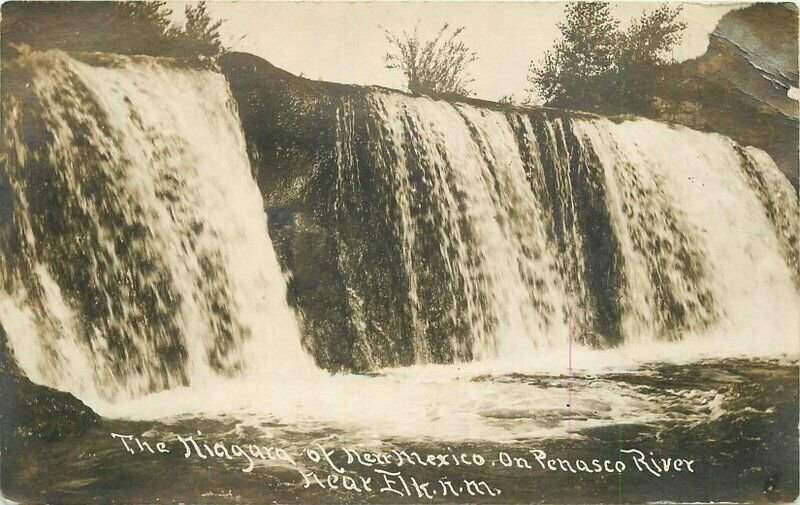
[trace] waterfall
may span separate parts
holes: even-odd
[[[757,149],[740,147],[727,138],[645,120],[621,121],[537,111],[503,111],[377,90],[363,97],[344,99],[337,112],[336,178],[332,225],[337,229],[350,298],[359,305],[350,313],[371,366],[412,362],[446,362],[493,358],[520,359],[578,343],[595,348],[684,340],[684,346],[718,345],[720,338],[732,349],[762,341],[761,352],[768,352],[774,345],[796,353],[800,322],[797,241],[800,224],[796,194],[769,157]],[[390,306],[413,351],[390,353],[378,337]],[[388,268],[373,260],[382,254],[394,256]],[[391,279],[391,288],[376,287],[374,278]],[[395,248],[375,249],[374,240],[386,241]]]
[[[368,149],[376,154],[365,169],[383,174],[388,205],[386,218],[402,250],[400,263],[408,283],[407,303],[416,361],[436,360],[431,349],[449,344],[452,359],[482,358],[502,354],[529,354],[550,339],[565,338],[565,295],[554,249],[548,241],[549,221],[543,205],[533,196],[512,129],[502,114],[491,114],[472,108],[459,108],[429,99],[410,100],[398,94],[373,95],[368,104],[380,126]],[[339,158],[340,194],[352,189],[344,185],[347,174],[357,173],[358,167]],[[444,342],[427,341],[443,332]]]
[[[217,376],[234,376],[256,369],[269,371],[276,379],[314,366],[300,346],[298,325],[287,303],[285,281],[269,239],[262,198],[252,178],[239,121],[225,79],[219,74],[173,66],[148,58],[103,57],[103,62],[82,61],[58,52],[27,54],[15,63],[14,74],[27,76],[26,82],[4,86],[3,110],[7,176],[13,203],[13,226],[4,226],[0,317],[17,361],[32,380],[88,398],[117,400],[175,387],[200,384]]]
[[[314,377],[317,402],[334,411],[334,398],[350,398],[367,387],[364,383],[332,382],[325,386],[311,359],[323,353],[300,329],[311,318],[336,312],[303,310],[335,291],[348,323],[342,334],[330,332],[325,344],[347,346],[352,360],[344,365],[365,370],[408,365],[514,362],[512,369],[556,360],[566,366],[565,349],[609,353],[643,352],[671,343],[671,358],[799,352],[798,196],[767,154],[716,135],[641,119],[620,121],[548,110],[523,110],[423,98],[380,89],[349,89],[319,102],[332,104],[333,114],[318,114],[319,145],[329,142],[308,175],[276,177],[295,194],[314,195],[304,234],[324,233],[334,246],[309,252],[303,245],[316,242],[285,240],[291,254],[276,255],[268,230],[263,196],[276,188],[258,188],[233,98],[224,76],[164,60],[29,51],[8,65],[15,78],[3,90],[4,181],[0,181],[0,196],[9,194],[13,218],[0,226],[0,320],[14,356],[30,379],[108,405],[169,390],[206,405],[250,389],[256,375],[259,395],[248,399],[263,408],[264,394],[275,400],[299,399],[310,393],[299,377]],[[320,286],[307,275],[286,302],[293,271],[285,255],[314,265],[318,259],[335,273],[332,285]],[[228,385],[212,398],[203,386],[223,380]],[[375,389],[374,398],[394,398],[394,385]],[[327,321],[310,321],[316,328],[340,328]],[[177,399],[163,396],[157,412]]]

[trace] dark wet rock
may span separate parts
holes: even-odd
[[[101,418],[82,402],[70,394],[32,383],[19,369],[8,349],[5,332],[0,325],[0,373],[2,377],[0,393],[0,442],[4,453],[15,448],[34,442],[50,442],[68,437],[80,436],[90,427],[98,423]]]
[[[310,80],[295,76],[254,55],[233,52],[225,55],[219,61],[220,69],[227,78],[237,105],[255,178],[264,198],[268,211],[270,236],[283,269],[292,273],[287,285],[289,303],[297,310],[305,347],[312,350],[318,364],[329,369],[358,368],[358,362],[352,358],[353,340],[344,295],[344,287],[338,271],[336,245],[330,224],[325,220],[328,198],[320,193],[327,185],[325,168],[331,163],[335,152],[336,98],[345,94],[357,93],[359,88]]]

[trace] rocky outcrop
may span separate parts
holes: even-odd
[[[323,180],[331,175],[325,170],[335,153],[335,101],[337,96],[358,92],[358,88],[303,79],[280,69],[256,56],[244,53],[228,53],[220,59],[220,67],[228,80],[237,103],[254,175],[264,197],[269,217],[270,236],[284,271],[292,272],[288,284],[288,299],[299,315],[305,347],[313,350],[319,365],[331,369],[352,366],[353,333],[350,328],[342,281],[336,261],[338,254],[331,226],[325,221],[327,198],[314,192],[330,183]]]
[[[721,133],[745,145],[752,145],[768,152],[794,186],[798,188],[798,101],[790,96],[790,89],[798,87],[798,14],[796,4],[773,4],[759,3],[746,8],[732,11],[723,17],[711,35],[706,53],[699,57],[679,64],[669,73],[665,82],[653,93],[657,98],[655,119],[680,123],[699,130]]]
[[[4,452],[35,442],[49,442],[66,437],[82,435],[89,427],[100,422],[100,417],[82,402],[70,394],[32,383],[19,369],[8,347],[4,329],[0,325],[0,374],[1,378],[0,401],[0,443]]]

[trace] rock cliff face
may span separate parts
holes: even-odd
[[[756,4],[746,8],[732,11],[723,17],[710,37],[708,49],[704,55],[677,65],[661,89],[653,91],[660,103],[660,112],[655,115],[657,119],[680,123],[702,131],[712,131],[724,134],[743,144],[767,150],[796,189],[798,185],[798,101],[789,96],[790,90],[798,87],[798,12],[795,4]]]

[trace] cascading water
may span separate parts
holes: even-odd
[[[641,121],[614,124],[606,120],[578,126],[581,133],[594,147],[605,169],[607,186],[616,198],[610,199],[618,235],[624,235],[629,250],[625,253],[628,277],[642,280],[629,282],[625,303],[631,334],[655,338],[653,318],[673,332],[669,338],[685,338],[690,333],[698,334],[700,346],[703,338],[719,334],[732,348],[756,342],[750,349],[756,355],[769,351],[771,344],[795,355],[799,349],[800,323],[797,242],[800,226],[797,199],[788,181],[782,177],[774,163],[758,149],[741,149],[723,136],[702,134],[685,128],[666,129],[655,122]]]
[[[377,227],[353,214],[353,201],[390,224],[381,238],[397,246],[392,294],[401,303],[383,300],[384,292],[358,278],[365,271],[375,271],[368,251],[352,259],[353,246],[345,247],[348,283],[359,303],[353,326],[367,332],[376,326],[365,303],[394,305],[402,312],[416,362],[440,362],[492,358],[526,359],[568,345],[570,325],[575,328],[573,338],[595,348],[684,339],[688,354],[697,346],[717,346],[712,336],[725,334],[728,350],[758,341],[784,343],[786,351],[796,352],[800,332],[797,254],[798,218],[797,197],[766,154],[754,149],[742,149],[726,138],[642,120],[617,123],[604,119],[559,117],[547,112],[505,112],[378,91],[359,101],[345,100],[338,115],[335,226],[346,244],[367,243]],[[389,356],[375,339],[369,354],[379,364],[403,363],[402,355]],[[762,353],[773,348],[764,342]]]
[[[400,264],[409,283],[407,305],[417,362],[490,357],[498,355],[529,355],[552,339],[566,339],[564,290],[554,249],[548,239],[550,220],[542,204],[534,198],[516,144],[514,133],[503,115],[426,99],[411,100],[400,95],[372,95],[367,105],[374,113],[376,134],[367,149],[377,154],[374,160],[368,160],[365,169],[378,171],[385,179],[386,222],[394,223],[392,232],[402,249]],[[341,174],[358,173],[359,168],[341,158],[337,166]],[[341,194],[360,189],[342,185],[336,189]],[[441,351],[449,340],[451,355]],[[427,341],[444,336],[445,342]],[[354,142],[342,135],[343,143]]]
[[[13,196],[14,226],[4,235],[3,283],[0,317],[17,360],[33,380],[86,397],[125,398],[207,380],[218,374],[234,375],[247,369],[268,369],[277,378],[313,367],[300,345],[299,330],[285,298],[285,283],[268,236],[262,199],[252,179],[240,127],[223,77],[209,72],[173,68],[150,59],[114,59],[95,66],[53,51],[22,56],[14,71],[27,74],[28,82],[6,91],[3,102],[3,132],[8,154],[6,166]]]
[[[799,354],[798,197],[764,152],[740,147],[725,138],[643,120],[618,122],[549,111],[499,110],[378,90],[357,90],[336,99],[329,156],[304,183],[317,186],[314,215],[336,245],[334,264],[347,314],[353,360],[359,369],[417,365],[371,377],[322,375],[306,353],[269,234],[259,189],[251,176],[246,147],[228,88],[221,75],[146,58],[74,57],[50,52],[23,54],[10,70],[21,79],[3,87],[3,132],[14,223],[3,228],[1,321],[16,359],[31,380],[73,392],[105,415],[159,417],[188,413],[204,416],[240,409],[300,426],[309,419],[394,435],[501,439],[564,432],[553,420],[579,413],[584,425],[661,419],[682,394],[666,399],[600,379],[570,394],[570,411],[564,411],[559,381],[537,389],[523,383],[472,380],[476,375],[527,371],[564,373],[565,369],[632,368],[652,359],[691,360],[701,356]],[[682,406],[701,417],[717,404],[713,390],[697,405]],[[354,399],[371,407],[354,416]]]

